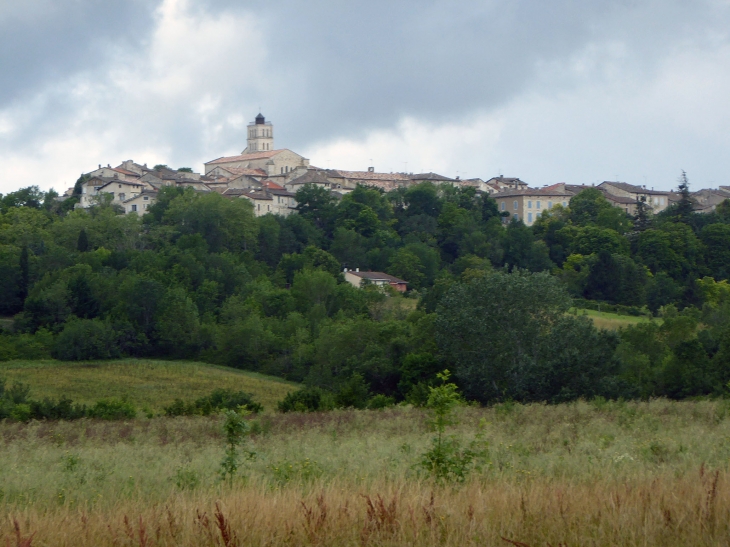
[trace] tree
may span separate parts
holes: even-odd
[[[83,253],[89,251],[89,243],[87,234],[85,229],[82,229],[79,234],[76,247],[78,251]]]
[[[177,172],[184,173],[193,173],[193,169],[189,167],[181,167],[177,169]]]
[[[467,284],[455,284],[439,304],[436,326],[437,339],[441,353],[453,369],[457,378],[461,381],[467,395],[482,402],[513,396],[520,391],[527,370],[534,365],[538,355],[542,336],[570,307],[570,298],[560,281],[546,273],[533,274],[522,270],[515,270],[511,275],[502,271],[473,280]]]
[[[679,181],[679,185],[678,189],[681,197],[674,210],[674,217],[677,222],[681,222],[687,224],[689,223],[694,211],[694,201],[690,195],[688,178],[685,171],[683,169]]]
[[[109,359],[119,356],[115,333],[109,324],[98,319],[72,319],[66,323],[63,330],[59,335],[53,353],[54,358],[64,360],[88,360]]]
[[[23,302],[28,295],[29,285],[29,258],[27,245],[24,245],[21,249],[19,264],[20,275],[19,282],[19,297]]]
[[[637,201],[636,206],[636,214],[634,217],[634,228],[636,232],[642,232],[646,230],[649,226],[649,214],[645,196],[641,196]]]
[[[312,184],[305,184],[296,192],[295,199],[297,204],[296,208],[300,215],[306,219],[310,220],[319,228],[330,232],[330,225],[333,219],[335,211],[335,198],[328,189],[322,188]]]
[[[389,271],[392,275],[408,281],[410,289],[419,289],[425,280],[424,267],[417,255],[410,251],[405,249],[400,249],[391,260]]]

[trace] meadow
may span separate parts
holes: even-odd
[[[253,433],[244,449],[256,454],[244,462],[232,482],[222,481],[218,473],[224,452],[221,416],[140,419],[124,422],[0,423],[0,545],[106,546],[293,545],[412,545],[483,546],[612,545],[633,546],[726,545],[730,536],[730,406],[727,401],[690,401],[608,402],[601,400],[550,406],[503,404],[487,408],[465,407],[457,411],[459,422],[447,432],[465,443],[477,439],[483,449],[478,463],[462,482],[437,482],[418,465],[432,440],[427,411],[402,406],[376,411],[339,410],[325,413],[269,413],[250,418]]]
[[[571,309],[571,313],[578,315],[583,315],[591,319],[596,327],[600,329],[613,330],[635,325],[640,323],[651,322],[662,323],[662,318],[652,318],[645,316],[639,316],[621,315],[616,313],[604,312],[588,309]]]
[[[14,382],[22,382],[30,387],[34,399],[67,397],[78,403],[91,404],[101,399],[115,398],[128,400],[139,409],[159,414],[177,398],[188,401],[207,395],[216,388],[222,388],[250,393],[267,410],[275,410],[277,402],[284,398],[286,394],[297,389],[299,385],[270,376],[205,363],[184,361],[166,361],[146,359],[122,359],[98,362],[22,361],[0,362],[0,379],[5,379],[8,386]]]

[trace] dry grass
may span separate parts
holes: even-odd
[[[444,488],[421,482],[377,482],[366,487],[332,482],[303,491],[296,487],[273,490],[261,483],[218,492],[173,496],[158,506],[123,500],[108,510],[66,509],[40,511],[30,506],[7,511],[0,538],[10,545],[32,536],[34,545],[74,546],[136,545],[143,546],[210,546],[316,545],[321,546],[371,545],[383,546],[420,545],[476,546],[497,545],[537,546],[580,545],[663,546],[726,545],[730,531],[730,498],[727,472],[703,472],[701,467],[685,477],[663,476],[626,482],[602,480],[587,484],[541,478],[518,481],[475,480],[460,488]]]
[[[258,455],[231,488],[215,479],[222,451],[219,417],[140,420],[127,423],[80,422],[51,424],[0,424],[0,545],[106,546],[309,545],[325,546],[362,545],[528,546],[589,545],[653,546],[726,545],[730,536],[730,413],[726,401],[677,403],[660,400],[647,403],[582,403],[554,406],[534,405],[463,409],[462,424],[451,432],[469,440],[480,422],[489,445],[488,464],[461,485],[437,485],[413,468],[430,439],[423,412],[405,408],[381,412],[341,411],[324,414],[269,415],[258,419],[252,446]]]
[[[268,410],[276,409],[276,403],[285,397],[287,393],[298,388],[297,384],[260,374],[202,363],[182,361],[166,361],[126,359],[111,361],[66,363],[57,361],[13,361],[0,363],[0,378],[5,378],[8,382],[20,381],[31,386],[31,396],[35,398],[67,396],[76,402],[89,404],[103,398],[126,398],[140,408],[146,407],[153,411],[159,412],[176,398],[191,400],[210,393],[214,388],[225,388],[249,392]]]

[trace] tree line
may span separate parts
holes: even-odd
[[[532,227],[501,215],[493,199],[474,190],[426,183],[389,192],[360,186],[337,202],[328,191],[308,184],[296,193],[298,215],[256,217],[248,201],[166,187],[145,216],[121,215],[104,201],[88,210],[75,210],[32,187],[0,197],[0,312],[7,326],[0,338],[0,360],[54,358],[66,360],[107,359],[121,356],[194,359],[262,372],[305,383],[311,390],[301,398],[341,406],[374,406],[404,400],[423,405],[439,371],[449,368],[467,397],[485,403],[501,400],[564,401],[582,397],[683,397],[723,393],[728,381],[729,335],[730,206],[726,201],[713,214],[694,214],[686,183],[679,203],[653,216],[642,203],[635,218],[612,206],[597,189],[585,189],[564,208],[558,205],[543,213]],[[601,330],[572,310],[576,298],[627,306],[662,317],[615,333]],[[342,268],[383,271],[409,281],[409,292],[403,297],[368,286],[358,290],[344,280]]]

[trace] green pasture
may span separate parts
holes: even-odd
[[[36,361],[10,361],[0,363],[0,377],[11,383],[15,381],[22,382],[30,386],[30,396],[35,399],[68,397],[75,402],[90,404],[105,398],[125,398],[141,409],[146,408],[158,412],[175,399],[192,400],[209,393],[216,388],[223,388],[251,393],[256,401],[264,405],[266,411],[276,409],[276,403],[297,388],[297,384],[261,374],[197,362],[149,360],[145,359],[123,359],[110,361],[86,362]]]

